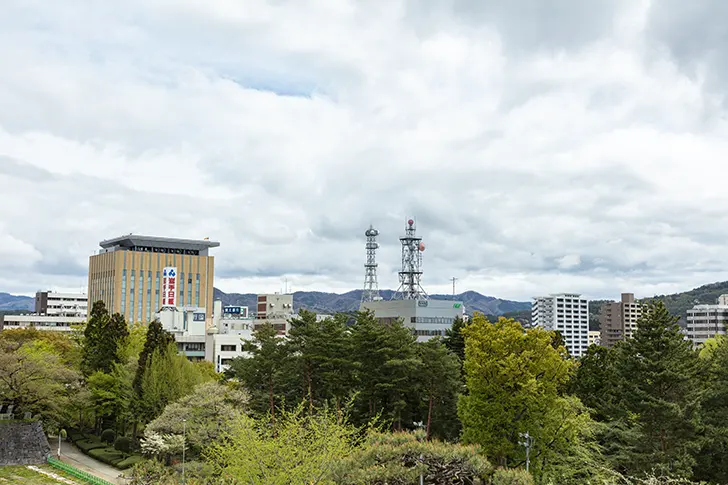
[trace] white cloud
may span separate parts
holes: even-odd
[[[696,44],[691,49],[701,66],[685,63],[665,25],[694,30],[677,15],[666,15],[652,2],[595,2],[586,10],[575,0],[547,13],[531,0],[500,4],[462,1],[394,1],[270,2],[135,0],[121,4],[7,2],[0,18],[0,57],[13,67],[0,72],[0,175],[7,201],[0,209],[3,236],[30,246],[23,269],[0,281],[0,290],[26,292],[44,286],[72,287],[84,284],[87,259],[100,240],[128,232],[217,239],[217,286],[228,291],[270,291],[288,276],[295,288],[347,290],[363,282],[363,232],[371,222],[381,230],[381,287],[395,287],[399,253],[398,240],[405,218],[415,215],[427,244],[424,283],[428,292],[449,291],[449,277],[459,276],[459,287],[517,300],[555,291],[579,291],[598,298],[632,290],[640,296],[683,289],[727,277],[725,194],[719,180],[727,147],[726,107],[714,79],[723,72],[710,66],[715,54]],[[9,273],[14,258],[0,260],[0,273]],[[661,8],[679,12],[681,6],[665,0]]]

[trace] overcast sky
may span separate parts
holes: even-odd
[[[537,294],[565,291],[616,299],[623,290],[643,296],[680,291],[728,278],[728,24],[727,1],[641,0],[268,0],[161,0],[91,1],[0,0],[0,291],[25,294],[43,288],[85,289],[88,260],[101,240],[128,233],[216,240],[216,286],[227,292],[278,291],[287,277],[292,290],[348,291],[364,284],[364,231],[371,222],[381,231],[379,287],[397,287],[399,240],[408,217],[414,217],[425,243],[423,287],[431,293],[451,291],[450,277],[459,277],[457,289],[524,301]]]

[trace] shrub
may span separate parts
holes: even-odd
[[[130,476],[130,485],[155,485],[171,483],[176,483],[173,479],[173,472],[158,461],[156,460],[142,460],[133,466]]]
[[[100,436],[102,441],[106,442],[108,444],[113,444],[116,437],[116,433],[112,430],[111,429],[107,429],[102,432]]]
[[[75,441],[75,445],[85,453],[88,454],[90,450],[102,448],[106,447],[103,443],[96,441],[85,440],[81,440],[76,442]]]
[[[481,455],[478,447],[444,443],[436,440],[424,441],[424,433],[372,433],[361,447],[350,456],[339,463],[335,475],[335,482],[344,485],[373,485],[418,483],[421,474],[426,484],[470,484],[489,475],[492,469],[486,459]]]
[[[494,485],[533,485],[533,480],[530,474],[524,470],[516,469],[499,469],[494,472],[492,483]]]
[[[117,438],[114,444],[114,448],[122,453],[129,454],[131,449],[131,439],[127,437],[122,436],[122,437]]]
[[[75,431],[71,431],[69,432],[68,433],[68,437],[70,441],[74,443],[78,441],[84,440],[87,438],[86,437],[83,433]]]
[[[132,455],[121,461],[116,464],[115,466],[120,469],[123,470],[127,469],[144,460],[141,456],[137,455]]]

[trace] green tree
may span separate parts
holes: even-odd
[[[462,330],[467,324],[464,319],[460,317],[456,317],[450,329],[446,330],[443,342],[447,349],[458,357],[462,363],[465,359],[465,342]]]
[[[559,389],[570,379],[575,363],[565,359],[564,348],[555,349],[552,345],[552,334],[540,328],[525,330],[515,321],[501,318],[496,324],[490,324],[478,315],[463,331],[466,345],[465,373],[469,394],[461,396],[458,408],[463,427],[463,442],[481,445],[487,455],[502,466],[521,461],[523,455],[519,443],[519,433],[529,432],[542,447],[557,439],[544,425],[545,421],[564,404],[559,395]]]
[[[45,426],[56,424],[62,419],[64,409],[73,390],[81,377],[79,373],[64,363],[62,358],[51,350],[43,341],[27,341],[23,343],[1,339],[0,344],[0,401],[14,406],[16,413],[30,412],[34,415],[39,414],[43,417]]]
[[[340,420],[336,413],[324,409],[314,414],[304,412],[304,407],[300,406],[293,411],[281,410],[278,419],[272,423],[265,419],[255,419],[242,414],[229,426],[224,441],[212,443],[204,452],[204,459],[213,466],[214,472],[220,482],[253,483],[258,485],[321,484],[330,484],[335,469],[345,457],[349,456],[354,449],[360,430]]]
[[[191,458],[199,455],[203,448],[219,441],[229,426],[246,412],[248,401],[247,394],[231,387],[217,382],[206,382],[195,387],[193,392],[166,406],[161,415],[147,425],[144,434],[153,433],[164,436],[181,436],[185,430]],[[186,430],[183,429],[183,423],[186,419]]]
[[[592,345],[580,359],[574,378],[569,385],[570,392],[577,396],[586,406],[593,410],[593,416],[600,421],[606,421],[615,416],[619,408],[618,398],[615,387],[618,383],[618,376],[616,367],[617,353],[615,349]]]
[[[156,353],[164,353],[172,342],[174,342],[174,336],[168,332],[164,330],[160,322],[156,320],[150,323],[146,332],[144,344],[138,359],[138,363],[133,382],[133,388],[140,399],[142,392],[142,380],[147,368],[151,364],[152,356]]]
[[[240,380],[249,393],[251,409],[259,413],[269,413],[271,419],[275,420],[276,410],[282,403],[285,388],[288,378],[286,371],[288,364],[288,350],[284,340],[278,336],[277,332],[269,322],[254,330],[252,340],[243,342],[243,350],[250,354],[249,358],[240,357],[233,359],[229,368],[226,372],[226,377]]]
[[[371,312],[361,312],[356,314],[356,322],[350,327],[352,356],[355,368],[356,381],[358,386],[359,422],[364,423],[378,415],[392,424],[395,429],[411,427],[419,401],[417,373],[422,361],[417,357],[416,338],[400,321],[384,325],[375,319]]]
[[[113,364],[122,361],[121,348],[129,334],[127,325],[123,316],[119,314],[109,315],[105,305],[102,301],[97,301],[93,305],[90,317],[84,331],[84,342],[81,366],[84,375],[88,376],[97,371],[101,371],[107,373],[111,372]]]
[[[176,353],[176,344],[170,343],[166,350],[158,349],[154,351],[142,377],[141,388],[140,416],[143,422],[149,422],[159,416],[167,405],[192,392],[196,385],[210,381],[211,377],[202,367],[191,362],[184,356]]]
[[[639,432],[637,441],[630,443],[631,453],[627,471],[634,474],[646,473],[656,470],[667,475],[690,477],[695,463],[700,428],[698,412],[702,391],[700,375],[704,367],[691,343],[685,339],[677,323],[677,317],[671,316],[661,301],[646,304],[633,337],[619,346],[616,364],[618,379],[619,412],[614,414],[613,419],[621,418],[633,421]]]
[[[421,394],[423,399],[426,403],[426,439],[430,439],[433,429],[436,435],[456,439],[459,431],[459,423],[457,417],[457,398],[462,388],[460,377],[460,362],[456,356],[448,350],[440,340],[436,338],[418,345],[418,356],[421,362],[419,373],[420,381],[422,385]]]

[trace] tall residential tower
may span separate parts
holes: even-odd
[[[548,296],[535,298],[532,307],[532,325],[542,327],[548,330],[558,331],[562,336],[570,355],[574,357],[582,357],[589,346],[589,327],[588,300],[577,294],[564,294],[553,294]]]

